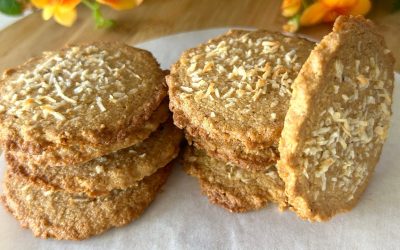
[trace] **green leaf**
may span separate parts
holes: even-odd
[[[96,8],[92,10],[92,14],[95,20],[96,26],[98,28],[108,28],[114,25],[114,23],[112,20],[108,19],[105,18],[102,14],[100,8],[101,7],[97,4]]]
[[[400,0],[395,0],[394,3],[394,11],[399,11],[400,9]]]
[[[111,27],[115,24],[113,20],[107,19],[103,16],[101,11],[100,6],[96,1],[85,0],[81,1],[92,11],[92,17],[94,18],[95,22],[97,28],[107,28]]]
[[[0,0],[0,12],[1,12],[8,15],[18,15],[22,13],[22,7],[21,3],[20,3],[15,0]]]

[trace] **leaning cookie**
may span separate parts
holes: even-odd
[[[59,167],[55,166],[50,167],[24,164],[7,151],[5,155],[10,171],[23,175],[31,181],[46,186],[51,189],[61,189],[69,193],[84,193],[88,196],[93,197],[103,195],[107,195],[115,189],[124,189],[133,187],[142,179],[153,174],[159,169],[165,166],[176,157],[179,151],[182,137],[182,132],[172,124],[172,119],[163,125],[147,139],[141,143],[95,159],[78,166]]]
[[[157,62],[150,52],[135,48],[119,43],[95,43],[91,44],[68,47],[58,51],[46,52],[40,56],[32,59],[19,67],[6,71],[0,85],[0,143],[4,149],[9,150],[16,148],[35,164],[54,166],[64,166],[80,164],[100,156],[132,145],[140,141],[130,137],[134,132],[143,127],[164,98],[167,93],[164,77],[165,73],[160,68]]]
[[[31,229],[35,236],[43,238],[53,238],[65,240],[82,240],[94,235],[98,235],[111,228],[123,226],[140,216],[153,200],[161,187],[166,181],[172,167],[166,167],[160,169],[155,173],[138,182],[137,186],[124,190],[114,190],[110,195],[95,198],[91,198],[84,195],[75,195],[59,191],[46,190],[45,187],[34,184],[22,176],[17,174],[8,172],[4,183],[4,195],[2,199],[6,207],[20,222],[23,227]]]
[[[206,142],[213,145],[202,148],[222,160],[229,158],[232,162],[244,163],[242,153],[258,150],[260,156],[264,161],[257,160],[249,164],[238,164],[242,167],[256,169],[262,169],[274,162],[285,115],[287,110],[291,94],[291,84],[315,43],[298,37],[292,37],[260,30],[254,31],[233,30],[195,48],[187,50],[172,67],[171,72],[167,77],[167,83],[169,88],[170,108],[174,115],[174,123],[179,127],[184,129],[193,138],[205,139],[204,133],[211,139]],[[228,148],[237,148],[228,152],[219,152],[213,149],[221,148],[221,145],[229,145]],[[262,164],[270,160],[273,162]]]
[[[261,172],[249,171],[238,167],[231,164],[227,164],[206,155],[204,152],[193,147],[188,147],[185,152],[183,161],[186,172],[190,175],[198,178],[203,192],[208,197],[211,202],[227,209],[232,212],[245,212],[262,208],[266,206],[268,202],[273,202],[278,203],[279,207],[282,209],[287,207],[286,197],[284,193],[284,184],[278,175],[275,166]]]
[[[303,66],[293,85],[293,93],[289,110],[286,117],[279,148],[281,158],[278,164],[278,173],[284,181],[289,203],[301,218],[318,221],[326,220],[338,213],[351,209],[357,202],[365,189],[379,159],[383,144],[387,136],[391,113],[393,82],[393,58],[373,24],[362,17],[347,17],[341,16],[335,22],[333,32],[323,38],[313,51]]]

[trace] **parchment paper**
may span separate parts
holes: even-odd
[[[242,214],[232,214],[223,209],[213,205],[201,194],[196,180],[183,173],[180,166],[176,166],[168,182],[155,201],[138,220],[124,227],[111,230],[99,236],[83,241],[77,242],[35,239],[30,230],[22,229],[17,221],[0,206],[0,249],[151,249],[400,249],[400,243],[400,125],[400,75],[397,74],[393,107],[394,111],[389,137],[384,147],[383,153],[375,174],[357,207],[350,212],[336,216],[331,221],[324,223],[311,223],[301,220],[291,211],[281,212],[273,205],[259,211]],[[169,68],[170,64],[177,60],[182,51],[227,30],[226,28],[180,34],[151,41],[139,46],[152,51],[161,63],[163,68]],[[0,161],[1,175],[6,167],[2,157]]]

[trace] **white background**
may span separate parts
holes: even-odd
[[[1,13],[0,14],[0,30],[1,30],[11,24],[22,18],[22,16],[8,16]],[[26,13],[25,15],[27,15]]]

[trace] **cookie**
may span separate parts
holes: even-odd
[[[185,129],[185,136],[189,144],[205,150],[207,154],[224,162],[229,162],[242,168],[249,170],[263,171],[269,168],[269,166],[274,166],[279,158],[278,148],[272,147],[253,149],[244,149],[240,143],[229,142],[229,144],[219,142],[219,141],[209,137],[207,133],[198,128],[194,128],[188,125]],[[191,134],[196,134],[198,137],[192,137]],[[269,155],[269,158],[266,158],[265,155]]]
[[[2,198],[4,204],[8,209],[20,222],[22,227],[31,229],[36,237],[47,238],[53,238],[61,240],[82,240],[94,235],[98,235],[111,228],[123,226],[140,216],[153,200],[161,187],[166,181],[170,171],[171,167],[162,168],[152,175],[145,178],[137,183],[137,186],[124,190],[114,190],[110,195],[93,198],[82,195],[74,195],[60,190],[56,191],[48,190],[44,187],[33,183],[21,175],[14,173],[7,172],[4,187],[5,194]]]
[[[159,105],[167,93],[164,77],[165,73],[160,68],[157,62],[150,52],[128,46],[117,42],[111,43],[96,43],[67,47],[58,51],[46,52],[39,56],[14,69],[7,70],[0,82],[0,142],[4,149],[18,146],[19,150],[29,156],[32,162],[39,165],[60,166],[76,165],[134,144],[136,140],[130,141],[129,136],[142,127]]]
[[[287,206],[286,197],[284,193],[284,183],[279,177],[275,167],[271,167],[267,170],[261,172],[246,170],[231,164],[227,164],[216,159],[206,155],[204,151],[196,149],[193,147],[188,147],[185,152],[183,161],[185,170],[188,174],[195,177],[199,180],[201,188],[204,194],[207,195],[210,201],[215,204],[225,208],[232,212],[245,212],[262,208],[270,201],[275,202],[283,209]]]
[[[125,139],[117,144],[112,146],[105,145],[98,147],[96,147],[84,149],[92,152],[103,153],[100,157],[108,152],[112,147],[117,149],[113,151],[117,151],[120,147],[125,148],[141,142],[147,138],[148,138],[150,134],[158,128],[160,124],[166,121],[170,115],[168,107],[168,99],[165,99],[157,109],[145,123],[140,127],[134,131],[130,134],[125,136]],[[6,151],[14,156],[18,161],[31,166],[41,166],[41,168],[50,168],[56,166],[48,163],[46,164],[37,164],[42,158],[43,154],[38,156],[39,155],[31,155],[27,153],[24,149],[20,147],[20,144],[13,142],[9,142],[7,145]],[[78,164],[72,164],[64,167],[78,166],[83,164],[88,161]],[[70,161],[74,162],[74,159],[63,159],[63,162]],[[76,145],[75,147],[79,148],[83,146]],[[89,156],[86,154],[85,159]],[[92,158],[87,160],[93,160]]]
[[[78,166],[62,167],[51,166],[53,167],[30,166],[21,162],[11,154],[6,152],[5,156],[11,172],[16,172],[32,181],[45,185],[53,189],[60,189],[70,193],[79,193],[83,192],[88,196],[92,196],[107,195],[115,189],[124,189],[132,187],[145,177],[153,174],[160,168],[165,166],[176,157],[179,151],[182,134],[180,130],[173,125],[171,119],[163,125],[146,140],[129,148],[123,149],[105,156],[100,157]]]
[[[201,138],[201,133],[206,134],[210,139],[206,143],[215,145],[205,148],[209,154],[241,164],[242,153],[257,149],[260,157],[267,161],[275,157],[284,120],[291,94],[291,84],[315,43],[302,38],[286,36],[261,30],[253,31],[233,30],[219,37],[183,53],[178,62],[172,66],[171,73],[167,77],[167,83],[169,88],[170,108],[174,115],[174,122],[180,128],[185,128],[192,138]],[[211,151],[211,148],[221,148],[212,142],[218,142],[222,145],[228,145],[228,148],[237,148],[228,152]],[[251,165],[239,164],[250,169]],[[258,169],[262,168],[264,164],[259,164]]]
[[[326,220],[338,213],[349,210],[356,204],[367,185],[381,154],[382,146],[387,136],[391,113],[394,57],[386,47],[383,39],[371,22],[361,17],[349,17],[341,16],[336,20],[332,32],[323,38],[311,53],[293,84],[293,93],[283,130],[279,148],[281,158],[278,163],[278,172],[284,182],[289,203],[300,217],[314,221]]]

